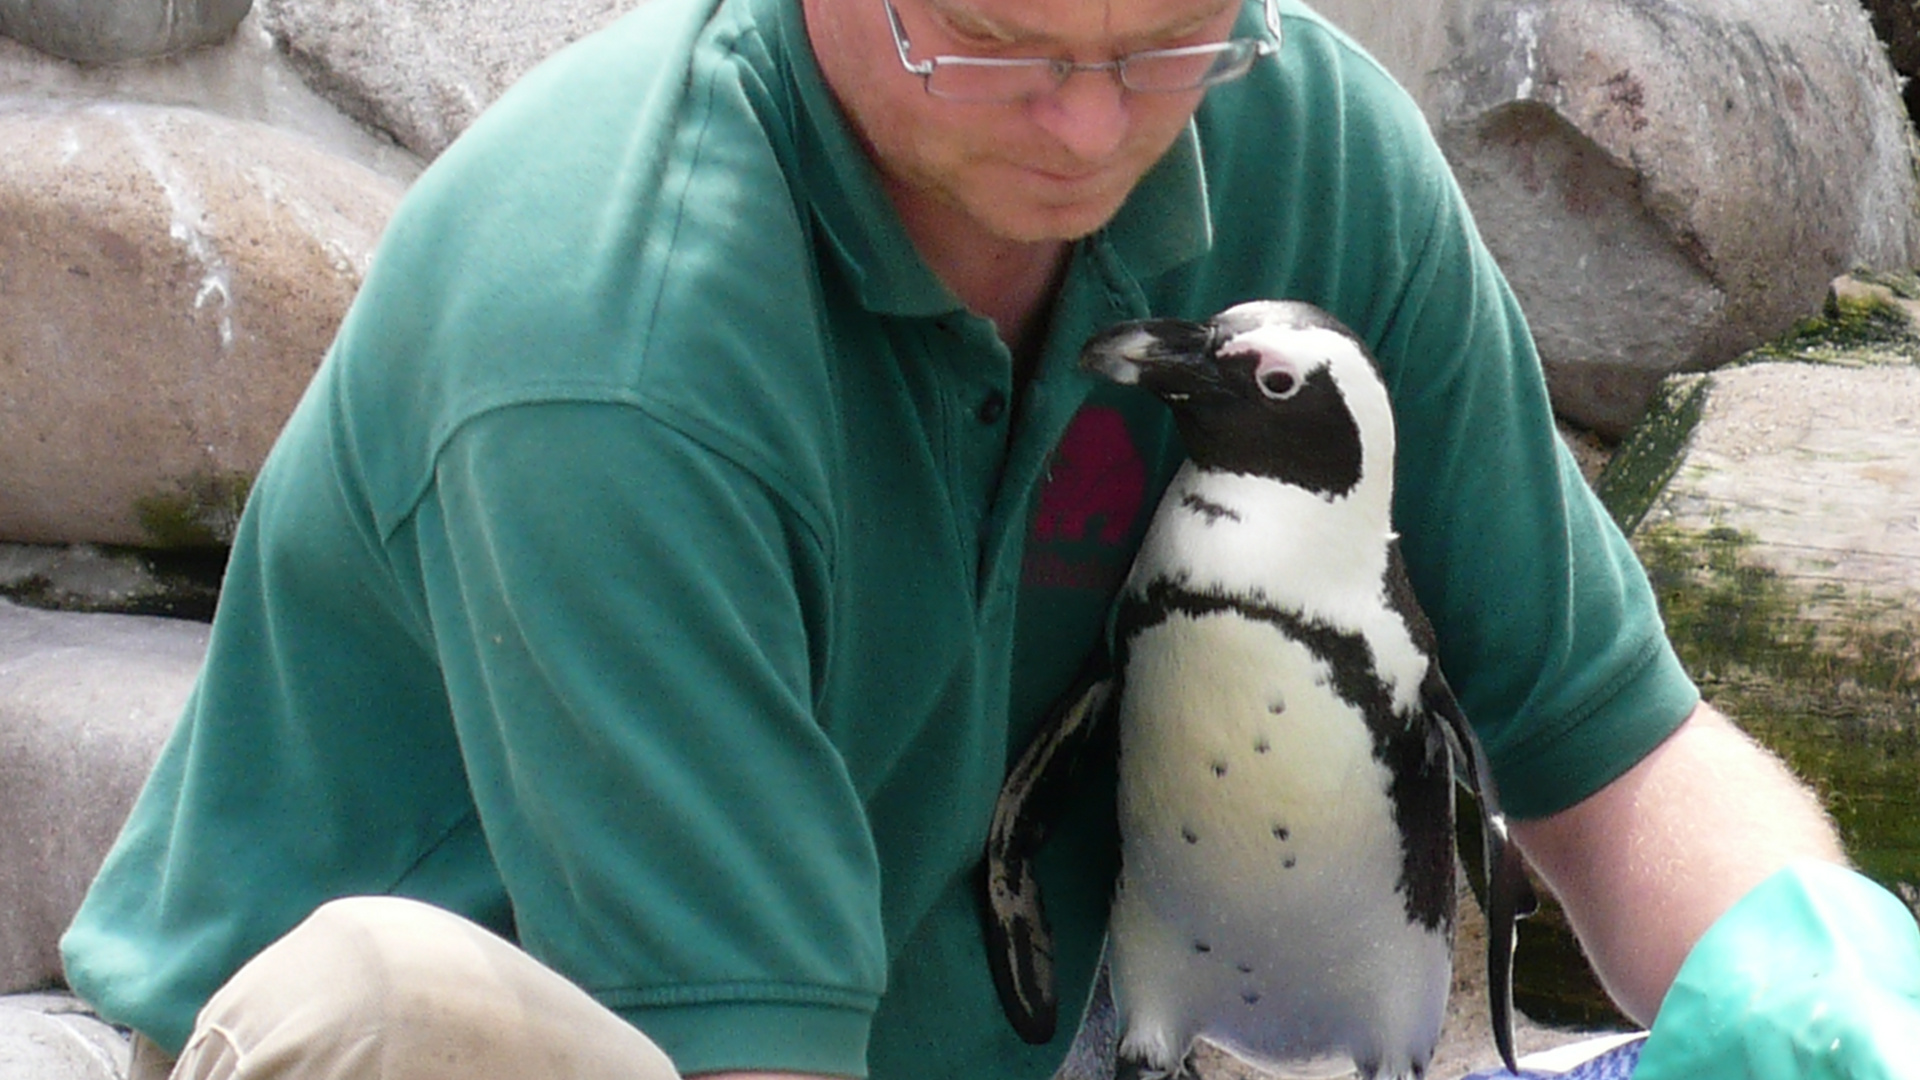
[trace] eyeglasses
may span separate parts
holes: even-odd
[[[1145,93],[1172,93],[1199,90],[1235,80],[1248,73],[1257,59],[1277,53],[1282,36],[1277,0],[1265,0],[1265,22],[1271,40],[1236,38],[1213,44],[1137,51],[1108,61],[1087,63],[1055,58],[999,58],[941,55],[916,63],[909,59],[910,43],[892,0],[883,0],[903,69],[921,78],[928,94],[942,99],[973,103],[1006,103],[1033,100],[1056,92],[1075,72],[1112,71],[1126,90]]]

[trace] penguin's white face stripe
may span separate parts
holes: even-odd
[[[1265,392],[1268,386],[1260,377],[1269,372],[1291,372],[1296,388],[1312,371],[1324,369],[1333,377],[1361,434],[1364,449],[1363,482],[1374,473],[1387,473],[1385,486],[1391,490],[1391,466],[1395,451],[1394,427],[1391,403],[1375,366],[1356,340],[1331,328],[1264,324],[1234,335],[1219,346],[1219,356],[1229,356],[1249,352],[1256,354],[1256,380]]]

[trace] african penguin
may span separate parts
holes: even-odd
[[[1433,632],[1412,596],[1391,523],[1395,437],[1389,398],[1377,367],[1360,340],[1330,315],[1308,304],[1266,301],[1237,305],[1204,324],[1165,319],[1123,324],[1093,338],[1081,354],[1086,369],[1153,392],[1171,407],[1189,457],[1164,495],[1114,611],[1111,676],[1087,676],[1011,771],[994,818],[983,875],[989,957],[1008,1017],[1028,1040],[1051,1037],[1055,1011],[1050,942],[1030,866],[1078,760],[1117,734],[1122,867],[1109,922],[1107,961],[1096,988],[1110,987],[1112,1017],[1088,1015],[1114,1031],[1119,1075],[1180,1075],[1200,1035],[1260,1065],[1302,1076],[1355,1065],[1363,1077],[1420,1077],[1436,1046],[1452,971],[1455,761],[1481,802],[1489,882],[1489,969],[1496,1043],[1511,1068],[1510,974],[1514,919],[1531,900],[1480,748],[1438,668]]]

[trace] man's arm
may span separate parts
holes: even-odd
[[[1836,832],[1815,798],[1781,763],[1704,702],[1677,731],[1637,765],[1587,800],[1548,818],[1515,824],[1514,831],[1529,859],[1563,905],[1605,988],[1635,1021],[1650,1023],[1682,962],[1704,931],[1743,895],[1792,860],[1810,858],[1845,863]]]

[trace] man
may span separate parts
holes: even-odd
[[[1381,355],[1401,418],[1400,526],[1414,577],[1467,710],[1481,727],[1527,852],[1566,902],[1607,983],[1636,1018],[1650,1019],[1695,940],[1733,903],[1793,860],[1841,858],[1817,806],[1773,762],[1702,705],[1665,644],[1643,576],[1557,445],[1532,345],[1417,113],[1379,69],[1307,11],[1219,0],[656,0],[528,76],[417,182],[327,360],[259,478],[234,552],[202,683],[64,944],[72,983],[105,1014],[142,1032],[142,1075],[211,1076],[671,1075],[1047,1076],[1064,1046],[1024,1047],[1000,1018],[979,942],[969,877],[1006,763],[1100,638],[1106,609],[1179,452],[1162,409],[1073,369],[1080,341],[1121,317],[1204,316],[1250,296],[1292,296],[1332,309]],[[1066,1001],[1088,986],[1114,868],[1111,804],[1092,797],[1056,838],[1045,867]]]

